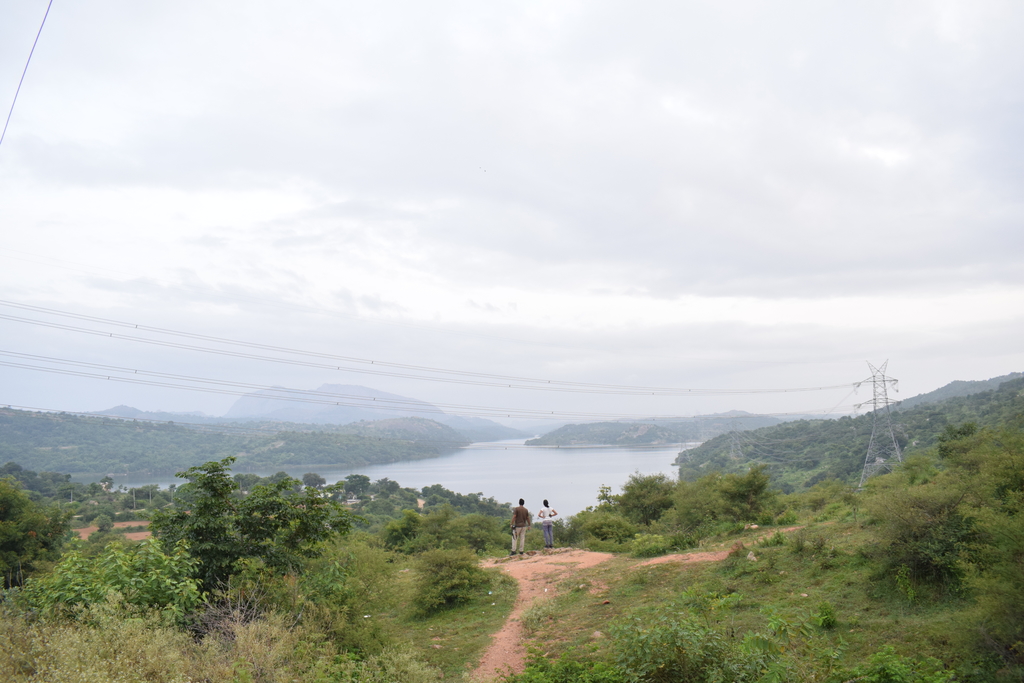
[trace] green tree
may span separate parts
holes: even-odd
[[[663,474],[643,475],[637,472],[630,476],[628,481],[623,487],[623,493],[615,497],[616,504],[628,518],[637,523],[648,526],[672,506],[672,495],[676,485]]]
[[[302,476],[302,481],[305,486],[318,489],[323,488],[326,484],[326,479],[317,473],[307,473]]]
[[[345,491],[355,496],[359,497],[369,489],[371,481],[368,476],[357,474],[352,474],[345,477]]]
[[[174,509],[161,511],[154,516],[152,526],[155,534],[170,544],[186,541],[191,555],[199,561],[197,572],[203,586],[209,588],[225,581],[235,570],[240,560],[251,558],[259,560],[273,570],[283,572],[294,568],[302,558],[317,557],[330,537],[346,534],[351,529],[352,515],[331,497],[336,487],[326,487],[322,490],[309,488],[296,493],[297,480],[285,478],[269,485],[256,485],[248,496],[240,499],[232,495],[237,488],[228,471],[235,458],[230,457],[217,462],[209,462],[177,474],[190,481],[178,489]]]
[[[3,575],[4,588],[22,584],[24,577],[30,574],[38,561],[56,558],[69,529],[70,513],[62,512],[54,506],[46,507],[36,503],[9,478],[0,479],[0,571]]]
[[[418,534],[422,523],[422,516],[415,510],[406,509],[402,511],[401,517],[387,522],[381,532],[382,539],[388,548],[408,552],[412,550],[412,543]]]
[[[113,519],[109,515],[101,514],[93,520],[97,527],[98,531],[102,533],[111,531],[114,527]]]

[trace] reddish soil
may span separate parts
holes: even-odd
[[[500,566],[519,583],[519,594],[512,611],[502,629],[493,636],[493,640],[472,675],[473,679],[480,682],[494,680],[497,675],[510,671],[520,674],[525,666],[526,650],[522,635],[521,617],[540,596],[554,597],[556,584],[575,571],[592,567],[613,557],[613,554],[571,549],[558,549],[541,553],[534,552],[525,556],[486,561],[481,565],[486,568]],[[642,566],[673,562],[685,564],[722,561],[733,551],[735,545],[721,550],[674,554],[653,558],[633,565]],[[793,526],[782,529],[776,529],[746,541],[752,543],[777,531],[790,532],[803,527]],[[598,586],[597,591],[606,590],[608,587]]]
[[[678,562],[684,564],[706,562],[716,562],[724,560],[738,544],[725,549],[693,553],[681,553],[656,557],[640,563],[635,566],[642,566],[674,562]],[[773,529],[768,532],[747,541],[750,545],[756,544],[760,539],[768,537],[777,532],[786,533],[803,528],[802,526],[794,526],[781,529]]]
[[[506,558],[484,562],[482,566],[487,567],[499,566],[519,583],[519,593],[512,611],[502,629],[493,636],[493,642],[488,648],[472,676],[474,680],[483,681],[493,680],[497,675],[508,671],[521,672],[525,666],[526,650],[523,640],[521,620],[524,613],[536,600],[553,597],[557,583],[574,572],[594,566],[609,559],[615,555],[572,549],[557,549],[552,551],[538,552],[515,558]]]
[[[147,520],[139,520],[137,521],[115,522],[113,527],[118,528],[148,526],[150,522]],[[149,537],[153,534],[148,531],[138,531],[136,532],[129,532],[124,534],[125,538],[129,540],[142,540]],[[87,527],[75,530],[79,537],[84,540],[88,538],[93,532],[98,531],[98,527],[94,526]]]

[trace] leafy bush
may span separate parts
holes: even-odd
[[[675,494],[675,523],[684,530],[696,528],[711,521],[745,522],[758,520],[763,514],[768,514],[776,498],[776,492],[769,489],[770,478],[764,466],[752,467],[746,475],[711,473],[693,482],[679,482]]]
[[[964,561],[969,560],[977,554],[979,537],[975,519],[963,513],[959,507],[964,494],[956,488],[940,485],[928,485],[904,489],[896,489],[884,492],[870,501],[871,512],[881,524],[880,532],[886,543],[883,560],[887,573],[894,576],[899,567],[907,567],[911,581],[930,584],[945,592],[956,593],[961,589],[965,571]]]
[[[676,683],[680,681],[699,683],[731,679],[727,671],[730,667],[728,649],[723,635],[688,615],[668,609],[657,609],[634,616],[609,630],[614,640],[616,666],[625,674],[628,680],[655,683]]]
[[[616,543],[624,543],[633,539],[637,532],[637,527],[629,521],[620,516],[604,511],[584,511],[575,516],[579,521],[580,526],[586,536],[591,536],[601,541],[612,541]]]
[[[773,535],[763,537],[758,541],[758,545],[764,547],[770,547],[785,546],[787,539],[785,534],[780,531],[776,531]]]
[[[613,497],[616,506],[627,518],[636,523],[648,526],[661,517],[663,513],[671,507],[673,502],[672,495],[675,488],[675,483],[669,480],[667,476],[663,474],[643,475],[637,472],[630,476],[627,482],[623,486],[623,493]]]
[[[324,542],[351,529],[352,515],[331,497],[337,490],[336,485],[322,489],[311,488],[295,491],[302,483],[285,475],[273,484],[254,486],[248,496],[240,499],[235,496],[239,484],[231,478],[229,468],[235,458],[226,458],[218,462],[209,462],[176,474],[191,481],[178,489],[173,510],[157,512],[151,524],[155,534],[173,544],[183,540],[187,542],[189,551],[199,562],[197,569],[199,579],[208,589],[227,581],[239,561],[248,558],[257,558],[271,568],[282,573],[294,568],[304,559],[318,556],[324,550]]]
[[[102,533],[110,531],[114,528],[114,522],[112,518],[105,514],[99,514],[93,521],[96,526],[98,531]]]
[[[833,605],[829,601],[824,601],[818,604],[818,613],[816,617],[817,624],[826,630],[832,630],[837,626],[838,622]]]
[[[55,506],[44,507],[36,503],[9,478],[0,478],[0,572],[3,576],[3,588],[21,585],[25,577],[31,573],[37,562],[56,559],[68,531],[70,514],[60,512]]]
[[[792,510],[786,510],[775,519],[775,524],[782,526],[786,526],[794,524],[797,522],[797,516]]]
[[[521,674],[508,673],[501,678],[502,683],[624,683],[628,680],[622,672],[603,662],[582,661],[576,656],[564,656],[554,661],[549,661],[538,653],[534,653]]]
[[[631,544],[631,552],[633,556],[638,558],[659,556],[669,552],[673,547],[671,539],[659,534],[637,534]]]
[[[190,557],[184,545],[180,544],[170,553],[165,553],[160,542],[155,539],[149,539],[135,546],[125,547],[119,543],[112,543],[96,558],[87,559],[75,550],[67,554],[50,574],[40,579],[30,579],[23,595],[35,607],[51,613],[68,613],[71,608],[87,606],[107,601],[109,593],[118,593],[126,604],[138,607],[162,609],[179,619],[196,607],[202,600],[197,581],[192,577],[197,561]]]
[[[414,603],[420,614],[427,615],[465,603],[478,595],[482,589],[490,584],[490,577],[478,565],[477,557],[469,550],[433,550],[421,554],[417,559],[416,566],[417,576]]]
[[[954,673],[943,669],[942,663],[932,658],[915,661],[909,658],[897,655],[892,646],[885,646],[882,650],[871,656],[867,665],[857,668],[853,673],[855,680],[867,683],[947,683],[954,680]]]

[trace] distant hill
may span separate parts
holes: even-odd
[[[81,473],[132,472],[158,474],[173,473],[193,465],[230,456],[238,457],[237,467],[270,467],[286,464],[337,465],[352,466],[426,458],[450,452],[468,443],[468,439],[449,427],[421,418],[401,418],[333,427],[329,430],[287,430],[279,423],[268,423],[274,427],[267,433],[218,431],[229,428],[222,425],[206,429],[117,418],[0,409],[0,463],[15,462],[30,470]],[[248,425],[255,428],[264,424],[253,422]]]
[[[970,381],[964,381],[960,380],[954,381],[936,390],[909,398],[899,403],[899,408],[905,410],[926,403],[933,403],[950,398],[968,396],[986,391],[997,389],[1003,382],[1024,377],[1024,373],[1016,372],[986,380]]]
[[[599,422],[594,423],[564,426],[540,437],[526,441],[526,445],[533,446],[616,445],[660,445],[680,443],[682,439],[677,432],[655,424],[641,423]]]
[[[358,385],[323,384],[315,390],[261,390],[239,398],[223,417],[230,420],[251,419],[274,420],[299,423],[346,424],[363,420],[369,421],[404,416],[434,417],[444,415],[443,411],[427,402]],[[281,399],[282,394],[294,400]],[[333,401],[341,405],[330,405]]]
[[[677,420],[622,422],[601,422],[564,425],[537,438],[526,441],[528,446],[615,445],[657,445],[701,441],[729,431],[742,431],[782,423],[780,419],[774,417],[758,416],[741,411],[732,411],[725,413]]]
[[[768,466],[774,482],[785,490],[799,489],[826,479],[836,478],[852,484],[859,480],[871,434],[873,415],[869,414],[830,420],[798,420],[751,431],[723,434],[695,448],[681,452],[676,459],[681,479],[693,480],[711,471],[741,472],[753,465],[764,464]],[[984,427],[1024,420],[1024,378],[1000,382],[997,389],[934,401],[922,402],[909,408],[904,404],[892,413],[897,439],[906,457],[934,446],[947,424],[957,425],[970,421]]]
[[[265,389],[239,398],[223,417],[210,416],[198,411],[181,413],[141,411],[130,406],[121,405],[92,414],[124,418],[206,425],[251,425],[256,422],[263,427],[295,431],[338,431],[337,426],[408,417],[425,418],[450,427],[461,434],[459,440],[472,442],[524,438],[532,434],[484,418],[449,415],[427,402],[362,386],[325,384],[315,390],[280,392]],[[287,395],[301,400],[284,400],[280,395]],[[347,405],[323,405],[334,400]]]

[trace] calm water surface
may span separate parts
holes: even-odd
[[[672,464],[680,450],[697,444],[688,444],[654,448],[595,447],[591,448],[554,448],[526,447],[523,440],[475,443],[460,451],[435,458],[343,469],[320,466],[287,466],[254,471],[264,477],[282,470],[297,478],[310,471],[317,472],[331,484],[353,473],[366,475],[373,481],[386,477],[406,487],[419,489],[436,483],[458,493],[479,493],[502,502],[516,502],[523,497],[529,509],[538,509],[545,498],[565,517],[597,503],[596,497],[600,486],[607,485],[617,494],[631,473],[638,471],[644,474],[663,473],[674,479],[676,472]],[[132,476],[113,476],[114,484],[134,487],[155,483],[163,487],[184,482],[172,477],[143,478]]]

